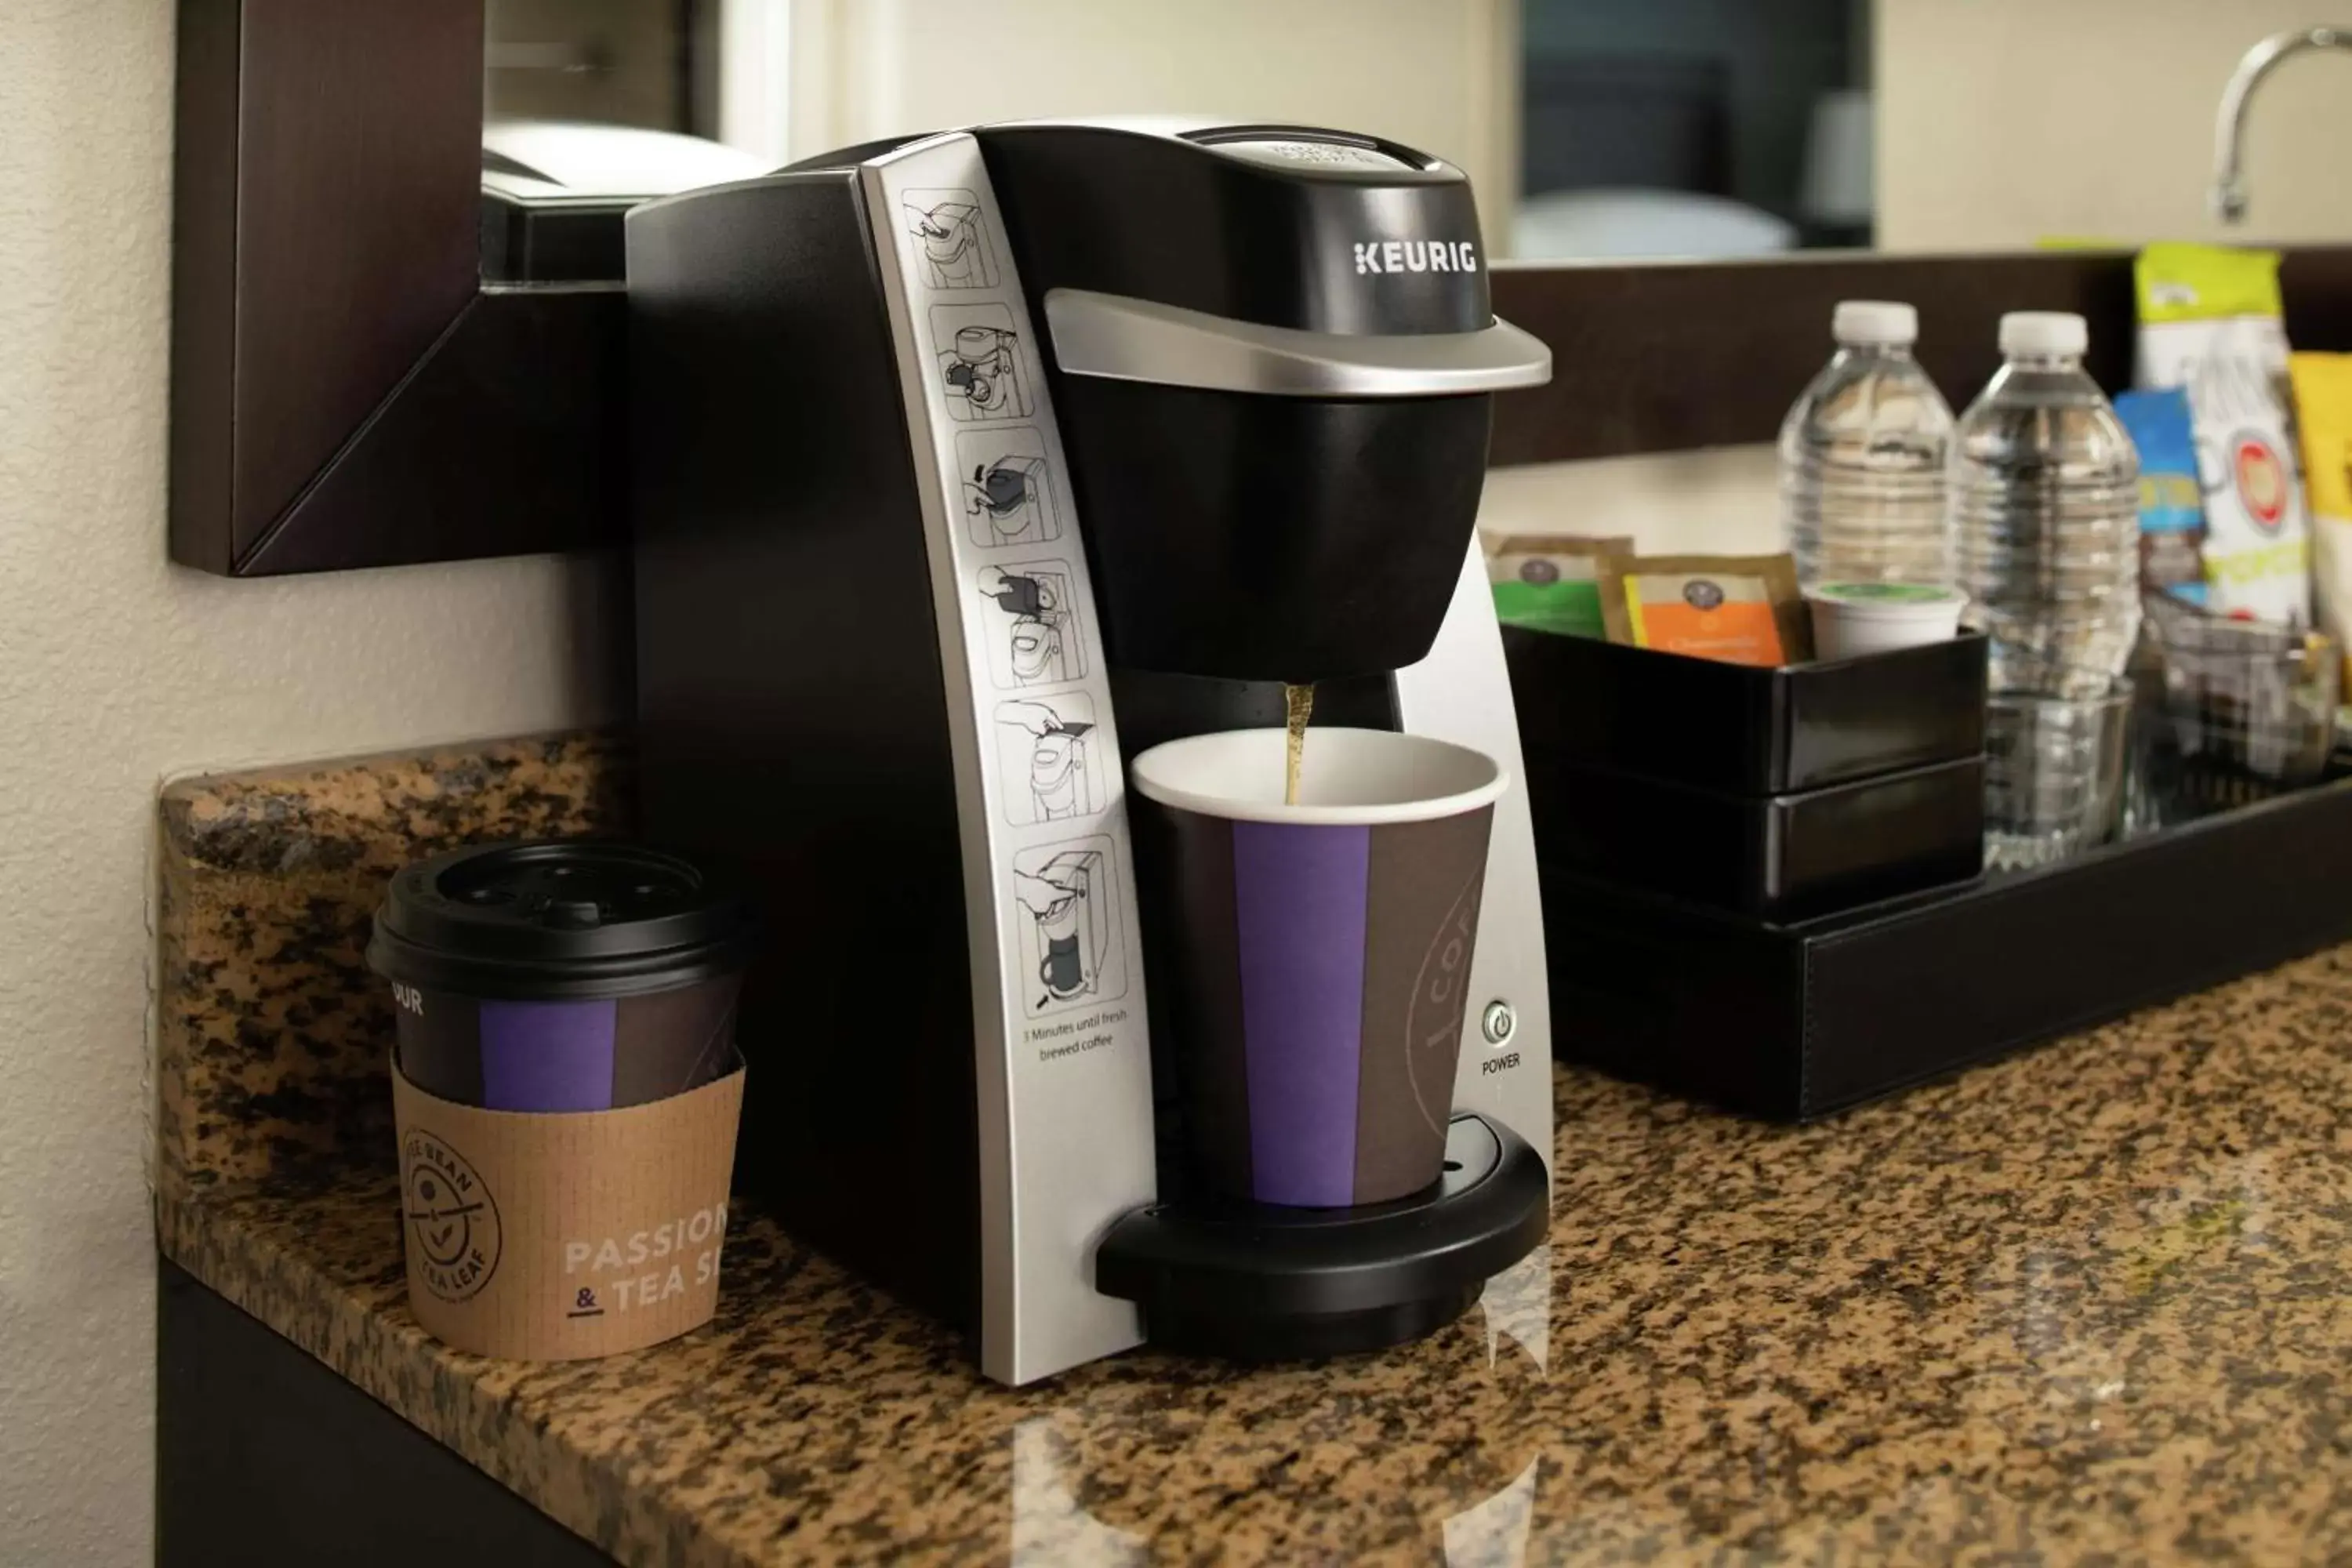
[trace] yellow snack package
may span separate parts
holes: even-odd
[[[2289,363],[2311,520],[2314,585],[2320,623],[2340,648],[2352,649],[2352,353],[2295,353]],[[2347,653],[2347,690],[2352,690],[2352,653]]]
[[[2303,488],[2294,470],[2285,381],[2290,355],[2284,324],[2276,252],[2161,242],[2143,248],[2136,263],[2139,327],[2137,384],[2144,388],[2181,387],[2189,400],[2198,456],[2206,532],[2200,547],[2208,592],[2204,604],[2217,614],[2301,627],[2311,624],[2310,550]]]

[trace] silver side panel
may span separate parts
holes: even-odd
[[[1501,321],[1475,331],[1413,334],[1349,334],[1264,325],[1152,301],[1087,290],[1057,289],[1044,302],[1057,365],[1074,374],[1239,393],[1322,397],[1417,397],[1484,393],[1542,384],[1551,378],[1551,353],[1542,341]],[[1415,242],[1394,242],[1397,247],[1425,257],[1468,247]]]
[[[977,142],[961,132],[912,143],[860,169],[899,366],[926,528],[959,794],[979,1092],[982,1372],[1021,1384],[1140,1342],[1133,1306],[1096,1293],[1090,1277],[1095,1241],[1117,1216],[1154,1198],[1156,1180],[1143,973],[1115,716],[1080,527],[1039,349]]]
[[[1402,729],[1483,750],[1503,764],[1512,786],[1496,804],[1454,1105],[1502,1120],[1552,1163],[1551,1026],[1540,903],[1529,806],[1509,681],[1484,561],[1474,542],[1442,630],[1429,656],[1395,678]],[[1489,1042],[1480,1025],[1492,1001],[1507,1003],[1516,1026],[1500,1046]]]

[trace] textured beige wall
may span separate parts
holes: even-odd
[[[1653,554],[1746,554],[1776,552],[1785,547],[1779,521],[1776,450],[1769,444],[1505,468],[1489,471],[1478,521],[1486,534],[1548,534],[1632,538],[1638,552]]]
[[[153,1237],[144,1180],[153,792],[166,773],[257,761],[300,759],[449,738],[531,731],[606,715],[613,703],[606,572],[546,558],[257,584],[215,581],[165,563],[164,510],[173,6],[163,0],[11,0],[0,8],[0,1562],[129,1565],[152,1560]]]
[[[1287,119],[1385,135],[1459,163],[1472,177],[1490,234],[1507,227],[1505,199],[1516,183],[1517,0],[1183,0],[1183,4],[1088,0],[793,0],[793,141],[795,156],[892,133],[992,120],[1108,113],[1196,112],[1241,120]]]
[[[2341,150],[2352,137],[2352,55],[2331,53],[2290,60],[2263,85],[2255,100],[2246,156],[2253,199],[2244,228],[2224,231],[2205,211],[2214,116],[2222,87],[2243,50],[2268,33],[2341,17],[2315,0],[1876,0],[1879,245],[1903,250],[2019,248],[2055,236],[2138,243],[2152,239],[2237,237],[2265,241],[2352,241],[2352,183],[2343,179]]]

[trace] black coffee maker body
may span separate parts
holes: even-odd
[[[1470,187],[1450,165],[1378,139],[1307,128],[1140,122],[1011,124],[881,142],[633,210],[628,224],[643,809],[654,837],[744,864],[760,886],[770,947],[751,970],[740,1033],[750,1071],[737,1183],[799,1235],[972,1331],[988,1374],[1022,1383],[1150,1338],[1252,1356],[1367,1348],[1430,1331],[1540,1238],[1550,1144],[1549,1034],[1532,846],[1520,795],[1497,808],[1444,1182],[1380,1211],[1282,1211],[1218,1203],[1192,1190],[1172,1087],[1151,1052],[1154,867],[1129,842],[1122,760],[1164,739],[1283,721],[1283,683],[1315,681],[1318,721],[1431,733],[1484,749],[1518,774],[1516,719],[1474,535],[1494,392],[1549,375],[1543,345],[1493,317]]]

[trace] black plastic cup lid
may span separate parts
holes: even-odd
[[[411,865],[395,875],[375,919],[366,961],[386,978],[424,989],[503,999],[597,998],[669,989],[740,969],[749,956],[753,931],[750,909],[739,888],[679,857],[624,842],[553,840],[484,846],[457,850]]]

